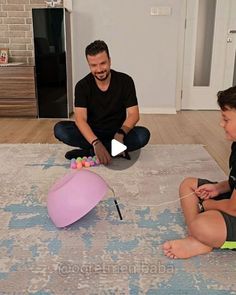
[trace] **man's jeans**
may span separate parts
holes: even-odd
[[[76,126],[75,122],[71,121],[59,121],[54,127],[54,134],[57,139],[68,145],[76,147],[87,150],[91,150],[92,146],[84,137]],[[124,143],[127,147],[127,151],[129,152],[137,150],[145,146],[148,142],[150,138],[150,133],[148,129],[144,127],[139,126],[135,126],[124,138]],[[113,139],[116,132],[113,132],[96,129],[92,129],[95,134],[104,145],[111,154],[111,140]]]

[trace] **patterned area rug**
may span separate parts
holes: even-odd
[[[70,172],[69,164],[64,157],[67,147],[63,145],[33,144],[23,144],[15,145],[1,144],[0,149],[0,206],[1,210],[0,229],[0,294],[69,294],[134,294],[179,294],[183,295],[208,294],[236,294],[236,252],[227,250],[215,250],[210,254],[185,260],[170,260],[163,255],[161,245],[165,240],[184,237],[186,229],[178,200],[178,186],[185,176],[198,176],[220,181],[226,177],[202,146],[198,145],[151,145],[142,150],[138,161],[130,168],[122,171],[112,170],[102,166],[88,168],[103,177],[114,190],[124,219],[121,221],[114,205],[112,193],[108,192],[101,202],[84,217],[67,228],[57,229],[47,215],[46,201],[49,189],[59,178]],[[116,165],[122,165],[123,159],[118,159]]]

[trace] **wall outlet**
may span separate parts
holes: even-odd
[[[150,10],[150,15],[155,16],[170,16],[172,12],[172,8],[170,7],[151,7]]]

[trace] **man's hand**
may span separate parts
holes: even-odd
[[[114,135],[114,139],[118,141],[123,144],[124,142],[124,135],[119,133],[117,133]]]
[[[109,153],[105,147],[102,143],[103,142],[99,141],[94,146],[94,150],[95,154],[97,157],[100,163],[106,165],[110,163],[112,158],[111,157]]]
[[[123,144],[124,144],[124,135],[119,133],[117,133],[114,135],[114,139],[118,141]],[[124,157],[125,157],[125,152],[118,154],[121,155]]]
[[[202,185],[195,190],[195,194],[198,195],[196,196],[203,200],[207,200],[211,198],[213,198],[219,195],[220,192],[219,191],[217,188],[216,184],[205,184],[203,185]]]

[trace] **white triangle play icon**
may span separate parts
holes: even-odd
[[[127,146],[126,146],[118,141],[114,139],[112,139],[111,144],[111,154],[112,156],[116,156],[121,153],[127,149]]]

